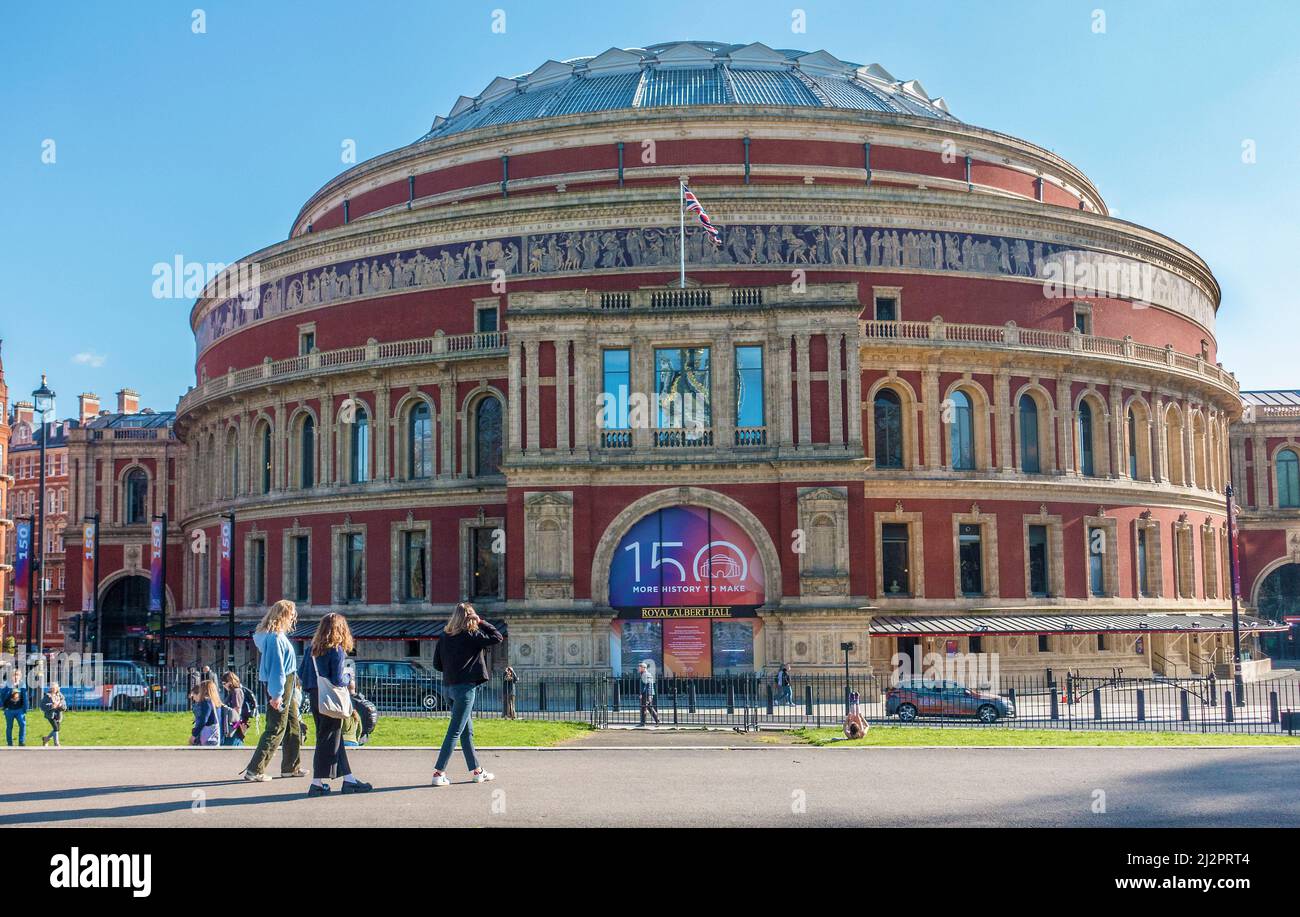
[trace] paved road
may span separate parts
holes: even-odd
[[[430,750],[365,749],[354,756],[358,771],[378,785],[370,795],[305,799],[306,779],[250,784],[230,779],[246,760],[247,750],[201,749],[0,749],[0,825],[191,826],[369,825],[395,826],[1300,826],[1300,754],[1291,749],[1226,749],[940,749],[820,748],[791,746],[683,747],[665,748],[572,748],[488,751],[482,757],[499,778],[486,786],[467,783],[460,762],[454,764],[452,787],[429,788]],[[1105,814],[1095,813],[1097,791],[1104,791]]]

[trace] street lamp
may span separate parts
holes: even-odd
[[[846,716],[850,712],[851,706],[851,692],[852,694],[850,671],[850,655],[856,648],[855,642],[841,642],[840,649],[844,652],[845,666],[845,676],[846,680],[845,689],[845,696]]]
[[[1236,538],[1236,508],[1234,502],[1234,490],[1232,484],[1228,482],[1225,492],[1229,556],[1230,588],[1232,608],[1233,642],[1233,662],[1234,694],[1236,706],[1244,704],[1239,612],[1239,586],[1240,574]]]
[[[35,412],[40,415],[38,499],[36,542],[37,542],[36,566],[39,578],[37,640],[39,650],[43,655],[44,645],[46,578],[45,560],[46,550],[44,527],[45,504],[46,450],[46,414],[54,411],[55,401],[55,393],[47,386],[46,375],[42,373],[41,386],[32,393]],[[29,646],[29,653],[34,648]]]

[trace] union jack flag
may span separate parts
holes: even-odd
[[[683,184],[683,190],[685,209],[689,212],[694,213],[714,244],[718,246],[722,245],[720,230],[713,223],[711,219],[703,208],[697,196],[687,187]]]

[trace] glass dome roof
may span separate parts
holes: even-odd
[[[917,80],[899,81],[877,63],[865,66],[837,58],[825,51],[776,50],[759,43],[744,45],[704,41],[687,41],[652,45],[645,48],[610,49],[598,55],[562,61],[549,60],[530,73],[512,78],[497,77],[476,97],[461,96],[446,117],[439,116],[422,141],[479,128],[571,114],[626,109],[714,105],[823,107],[955,121],[942,98],[931,98]]]

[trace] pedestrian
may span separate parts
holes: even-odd
[[[228,671],[222,677],[223,720],[222,725],[222,744],[226,746],[242,746],[244,737],[256,712],[251,691],[245,689],[237,675],[232,671]]]
[[[266,727],[259,738],[255,751],[242,775],[245,780],[257,782],[271,780],[266,769],[277,748],[283,743],[281,777],[304,777],[306,772],[300,767],[300,752],[303,741],[303,730],[300,715],[296,653],[287,635],[297,623],[296,604],[287,600],[279,600],[270,607],[253,634],[254,643],[260,654],[259,679],[267,691]]]
[[[480,766],[473,743],[472,711],[478,687],[490,679],[485,653],[489,647],[502,643],[504,638],[494,626],[480,618],[471,603],[462,602],[456,606],[435,649],[434,667],[443,673],[445,689],[452,699],[450,721],[435,765],[432,786],[445,786],[451,782],[444,772],[459,739],[473,783],[491,781],[495,777]]]
[[[23,681],[22,671],[14,667],[10,679],[10,684],[4,687],[3,704],[5,719],[7,746],[13,746],[13,728],[16,722],[18,728],[18,744],[25,747],[26,729],[27,688]]]
[[[511,719],[516,719],[516,708],[517,678],[516,674],[511,666],[507,666],[503,674],[504,692],[504,718]]]
[[[66,700],[61,692],[60,686],[56,683],[51,683],[46,694],[42,696],[40,703],[41,710],[51,728],[51,732],[42,737],[42,747],[46,746],[52,741],[55,747],[60,747],[60,732],[62,720],[67,708]]]
[[[215,746],[220,745],[222,713],[223,704],[215,682],[205,680],[191,689],[189,695],[194,715],[190,745]]]
[[[794,704],[792,692],[792,681],[788,663],[783,663],[777,672],[776,681],[779,691],[777,699],[777,703],[782,704]]]
[[[655,677],[653,672],[646,663],[642,662],[638,666],[638,670],[640,682],[640,726],[646,727],[647,713],[652,717],[656,725],[660,724],[655,698]]]
[[[354,648],[353,638],[345,616],[337,613],[328,613],[322,617],[307,653],[300,662],[299,675],[303,691],[311,707],[316,733],[312,778],[308,791],[308,797],[323,796],[330,792],[330,786],[324,781],[341,775],[343,794],[369,792],[373,785],[361,781],[352,773],[346,749],[342,744],[343,721],[354,712],[350,697],[355,690],[353,674],[345,668],[346,655]]]

